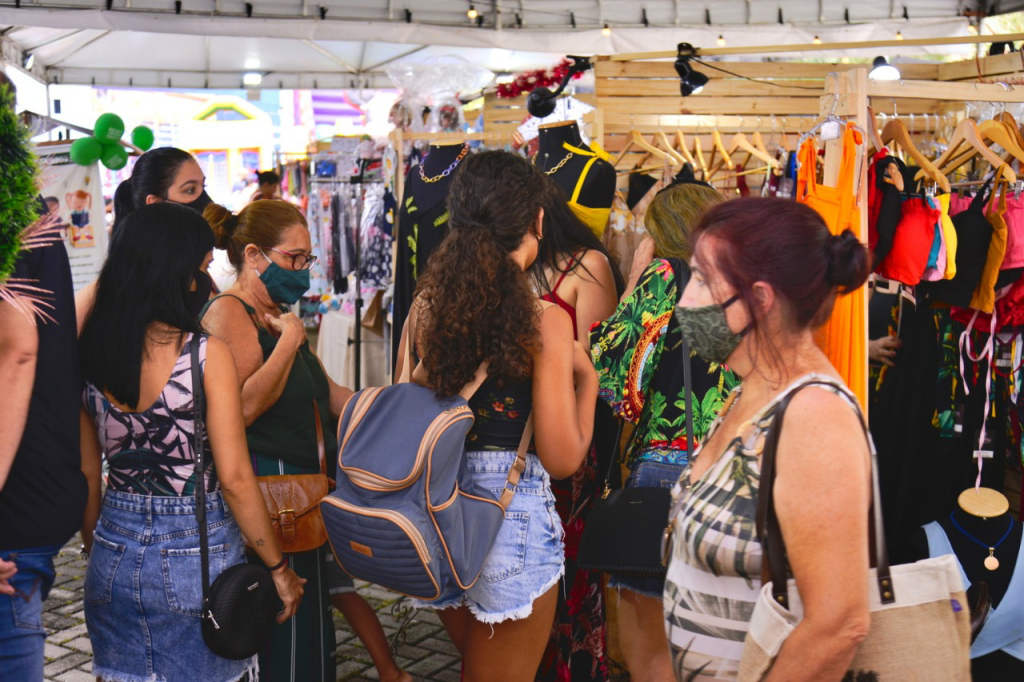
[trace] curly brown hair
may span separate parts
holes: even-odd
[[[423,311],[416,328],[417,346],[431,386],[440,396],[454,396],[471,381],[481,361],[489,361],[488,375],[502,382],[526,380],[531,372],[530,353],[538,342],[537,298],[526,275],[511,256],[536,222],[544,197],[544,177],[524,158],[505,151],[484,151],[465,160],[456,173],[448,194],[449,233],[430,259],[426,272],[418,279],[416,308]]]

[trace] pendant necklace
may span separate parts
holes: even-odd
[[[987,549],[990,554],[985,559],[983,563],[985,568],[990,571],[997,571],[1001,562],[994,556],[994,552],[1008,537],[1014,526],[1014,521],[1011,516],[1008,528],[1000,540],[991,546],[979,540],[966,531],[955,519],[951,511],[950,518],[951,523],[965,536],[979,545]]]

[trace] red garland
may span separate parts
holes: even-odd
[[[557,86],[565,76],[571,65],[570,60],[565,59],[551,69],[543,69],[524,72],[516,76],[512,82],[497,84],[497,96],[501,98],[515,98],[528,93],[535,88]],[[573,79],[579,79],[584,73],[579,72],[574,75]]]

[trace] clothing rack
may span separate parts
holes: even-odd
[[[354,346],[354,383],[353,390],[357,391],[361,389],[362,353],[362,310],[364,303],[362,296],[361,258],[362,254],[362,217],[364,205],[364,188],[368,185],[380,185],[383,181],[369,181],[364,178],[365,172],[370,160],[358,158],[358,172],[347,178],[330,178],[314,177],[310,179],[310,186],[325,185],[338,189],[351,187],[356,189],[351,197],[346,196],[346,201],[354,201],[357,225],[354,234],[354,252],[355,293],[353,299],[354,311],[353,321],[354,331],[354,339],[348,339],[348,344]]]

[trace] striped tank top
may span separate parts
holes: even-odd
[[[663,606],[676,678],[701,682],[736,679],[745,639],[761,585],[762,550],[756,534],[755,522],[760,473],[760,460],[766,433],[773,422],[779,401],[798,387],[810,381],[825,381],[831,385],[818,387],[844,397],[856,409],[856,400],[845,386],[832,377],[813,373],[798,378],[738,430],[739,436],[729,443],[720,459],[698,480],[690,484],[690,464],[686,466],[673,490],[673,506],[670,518],[673,528],[673,543],[663,596]],[[738,386],[732,393],[704,442],[709,440],[740,394],[742,386]]]

